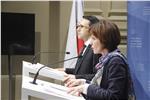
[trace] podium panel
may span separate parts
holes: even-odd
[[[41,80],[37,80],[37,84],[36,85],[29,82],[32,82],[33,80],[34,79],[26,76],[23,76],[22,92],[22,100],[28,100],[28,97],[31,96],[39,98],[46,100],[84,100],[84,98],[83,97],[73,96],[74,95],[67,94],[67,90],[68,88],[63,86],[48,82],[43,81]]]
[[[29,100],[30,95],[32,97],[34,97],[39,98],[45,100],[84,100],[84,98],[82,97],[75,96],[68,94],[67,93],[68,87],[67,87],[60,85],[52,83],[37,79],[36,83],[38,84],[34,84],[32,83],[33,79],[34,78],[28,77],[30,76],[29,73],[36,73],[40,67],[41,68],[44,65],[40,64],[32,64],[28,62],[23,61],[23,67],[22,84],[22,93],[21,100]],[[38,74],[40,75],[56,79],[63,80],[63,73],[59,73],[61,72],[57,71],[55,73],[53,69],[45,68],[47,69],[42,69],[40,73]]]
[[[39,73],[39,75],[46,77],[52,78],[57,80],[61,80],[61,82],[64,78],[64,74],[66,73],[59,71],[55,70],[52,68],[46,67],[45,65],[45,68],[41,69]],[[35,64],[30,63],[25,61],[23,61],[23,66],[22,64],[23,68],[23,71],[22,72],[24,76],[29,76],[29,73],[34,73],[35,74],[40,68],[44,66],[44,65],[39,63]]]

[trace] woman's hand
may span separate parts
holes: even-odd
[[[78,86],[69,88],[68,93],[67,91],[68,94],[80,96],[84,89],[84,85],[80,85]]]

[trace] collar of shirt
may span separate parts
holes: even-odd
[[[112,54],[116,52],[120,53],[120,51],[121,50],[118,49],[114,50],[114,51],[109,53],[104,56],[101,56],[99,59],[99,63],[95,66],[97,70],[98,69],[101,68],[112,55]]]
[[[114,53],[116,52],[120,52],[120,51],[117,47],[117,49],[105,55],[100,57],[99,60],[99,62],[103,63],[104,62]]]

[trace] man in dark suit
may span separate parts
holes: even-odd
[[[90,41],[91,33],[89,33],[89,29],[91,25],[96,23],[99,22],[99,18],[98,20],[95,16],[83,16],[83,18],[79,24],[78,23],[77,28],[78,38],[82,39],[84,42],[84,46],[80,53],[81,56],[82,54],[82,57],[80,58],[78,58],[75,68],[66,68],[65,71],[68,75],[67,74],[64,80],[65,81],[69,80],[70,79],[74,79],[83,78],[89,80],[91,80],[94,76],[96,72],[94,65],[98,63],[98,58],[99,60],[100,55],[97,54],[97,55],[94,54],[92,49],[91,48]]]

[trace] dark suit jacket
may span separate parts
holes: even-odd
[[[88,46],[85,52],[84,53],[83,57],[79,58],[78,59],[76,65],[74,69],[71,69],[67,68],[65,72],[68,74],[74,74],[77,79],[79,78],[83,78],[89,80],[91,80],[94,76],[96,72],[95,66],[98,62],[100,55],[96,55],[94,54],[92,48],[91,50],[91,45],[88,45]]]
[[[127,83],[128,83],[127,73],[128,67],[120,57],[114,57],[109,60],[109,61],[104,67],[102,78],[100,86],[93,85],[89,85],[87,92],[86,99],[89,100],[129,100],[127,99],[128,97],[128,87]]]

